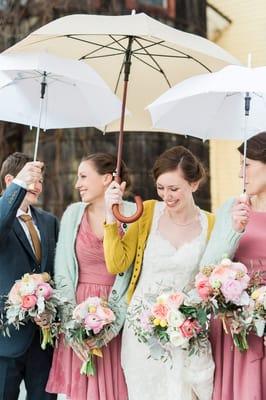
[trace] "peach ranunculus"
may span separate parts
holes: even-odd
[[[153,316],[158,319],[161,320],[166,320],[169,311],[169,307],[165,304],[160,303],[156,303],[152,308],[151,311]]]
[[[37,303],[37,298],[36,296],[32,294],[33,295],[26,295],[22,297],[22,304],[21,302],[22,308],[29,310],[27,309],[29,309],[33,308]]]
[[[184,337],[188,338],[188,339],[193,337],[200,333],[201,329],[200,325],[199,325],[198,321],[189,319],[186,319],[183,323],[179,328],[181,331]]]
[[[183,303],[185,298],[183,293],[177,292],[176,293],[170,294],[167,300],[167,303],[170,308],[179,308]]]
[[[211,274],[209,278],[211,284],[213,283],[211,282],[219,281],[222,283],[226,280],[230,278],[235,278],[236,276],[236,271],[234,271],[228,267],[227,266],[219,265],[215,267]]]

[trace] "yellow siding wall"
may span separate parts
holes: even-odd
[[[266,0],[211,0],[208,2],[215,7],[232,20],[231,24],[222,34],[217,41],[218,44],[238,58],[243,64],[247,64],[248,53],[252,53],[252,67],[266,65]],[[239,156],[236,150],[238,143],[226,141],[211,141],[210,146],[210,165],[211,185],[212,209],[216,210],[228,197],[236,195],[241,192],[241,182],[238,178],[239,160]]]

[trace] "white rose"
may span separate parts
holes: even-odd
[[[174,311],[170,311],[167,316],[168,326],[175,328],[181,326],[184,321],[185,321],[185,317],[184,316],[180,311],[176,310]]]

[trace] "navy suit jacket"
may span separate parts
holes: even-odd
[[[31,207],[32,216],[39,230],[41,238],[42,257],[41,264],[38,265],[30,244],[20,223],[16,217],[16,213],[22,202],[26,194],[26,190],[12,182],[6,189],[0,199],[0,296],[7,295],[15,281],[21,278],[23,274],[33,272],[38,273],[46,271],[52,275],[54,263],[55,248],[58,235],[58,222],[55,216],[38,208]],[[31,343],[37,328],[33,323],[29,323],[19,329],[15,330],[12,326],[10,330],[11,337],[3,337],[0,332],[0,356],[9,357],[18,357],[26,352]],[[0,306],[3,310],[3,299]]]

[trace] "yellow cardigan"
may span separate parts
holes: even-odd
[[[128,230],[122,239],[119,234],[117,224],[105,224],[104,231],[104,251],[107,268],[110,273],[115,274],[123,274],[134,261],[134,267],[133,272],[127,293],[127,301],[130,302],[136,286],[141,270],[144,251],[146,243],[151,227],[156,200],[149,200],[144,202],[144,210],[140,219],[130,225]],[[209,239],[215,220],[215,216],[205,210],[208,220],[208,226],[207,239]]]

